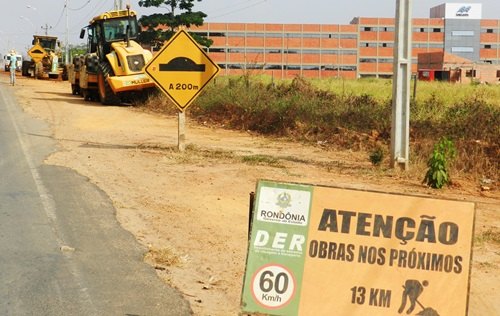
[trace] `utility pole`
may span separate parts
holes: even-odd
[[[65,63],[68,64],[69,62],[69,29],[68,10],[68,4],[69,0],[65,0],[66,18],[66,29],[65,48]]]
[[[117,10],[122,10],[123,6],[123,1],[121,0],[114,0],[114,9]]]
[[[51,27],[53,26],[49,26],[46,22],[45,26],[41,26],[41,29],[43,29],[46,36],[48,35],[48,30],[53,28]]]
[[[412,65],[412,23],[411,16],[412,0],[397,0],[396,5],[396,22],[393,71],[394,75],[393,80],[392,107],[391,144],[391,167],[394,168],[399,165],[403,170],[409,170],[409,142],[410,90]]]

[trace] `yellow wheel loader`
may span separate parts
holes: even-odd
[[[139,30],[136,13],[127,6],[127,10],[118,10],[106,12],[93,18],[88,26],[81,31],[80,38],[84,38],[86,30],[88,34],[87,52],[81,64],[79,77],[80,93],[87,99],[99,98],[102,104],[114,105],[126,102],[136,97],[142,97],[156,89],[153,81],[145,74],[144,67],[152,57],[152,53],[142,48],[138,43],[134,41],[137,37]]]

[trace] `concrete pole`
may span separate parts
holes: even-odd
[[[392,107],[391,144],[391,167],[399,166],[405,170],[409,170],[409,132],[410,100],[412,61],[412,21],[411,16],[412,0],[397,0],[396,5],[396,22],[393,71],[394,75],[393,80]]]
[[[69,58],[69,28],[68,9],[68,4],[69,0],[65,0],[66,18],[66,26],[65,51],[65,64],[69,64],[70,63]]]

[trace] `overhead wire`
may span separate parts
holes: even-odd
[[[62,18],[64,14],[65,9],[64,5],[63,8],[59,17],[54,27],[54,28],[58,28],[57,27],[61,21]]]
[[[77,23],[72,27],[69,28],[72,30],[77,29],[81,29],[82,27],[87,25],[88,21],[93,17],[99,12],[101,12],[102,8],[107,4],[106,1],[102,1],[100,4],[100,6],[97,6],[91,11],[87,14]]]
[[[233,8],[239,7],[243,5],[248,5],[249,2],[258,1],[260,1],[258,0],[242,0],[244,1],[239,1],[234,3],[217,8],[213,8],[212,11],[217,12],[228,10],[232,9]],[[241,9],[236,9],[238,10],[242,9],[240,8]],[[261,1],[263,0],[260,0]]]
[[[84,5],[78,8],[74,9],[68,7],[69,10],[73,11],[77,11],[81,10],[87,6],[89,3],[90,5],[91,0],[88,0]]]
[[[249,8],[254,7],[261,4],[265,2],[267,2],[267,0],[261,0],[253,4],[237,9],[230,11],[216,16],[212,16],[209,18],[216,18],[226,16],[232,14],[236,12],[242,11]]]

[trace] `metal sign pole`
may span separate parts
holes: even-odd
[[[181,152],[185,151],[185,111],[188,107],[211,80],[215,78],[220,69],[218,65],[210,59],[206,53],[186,31],[181,29],[176,33],[148,63],[145,67],[145,72],[162,92],[178,107],[178,150]]]
[[[411,38],[412,32],[411,9],[412,5],[412,0],[397,0],[396,5],[396,23],[393,72],[394,71],[392,101],[392,115],[391,138],[391,167],[395,168],[398,164],[403,170],[408,170],[409,166],[409,119],[410,111],[409,106],[410,102],[412,51],[412,42]]]
[[[185,138],[186,140],[185,132],[185,112],[179,110],[178,115],[178,149],[181,153],[185,151]]]

